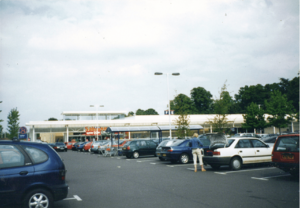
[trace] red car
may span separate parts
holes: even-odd
[[[291,134],[287,135],[282,135],[278,137],[274,145],[272,155],[272,162],[274,166],[286,172],[289,172],[292,176],[299,177],[299,134]]]
[[[73,150],[72,149],[72,147],[75,142],[65,142],[65,143],[67,147],[67,149]]]
[[[90,143],[85,144],[83,148],[83,151],[90,151],[91,146],[93,142],[88,142]]]

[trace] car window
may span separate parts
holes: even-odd
[[[264,143],[260,141],[255,139],[256,140],[251,140],[253,147],[267,147]]]
[[[240,139],[238,143],[235,148],[252,148],[252,146],[249,140],[247,139]]]
[[[230,147],[231,145],[235,140],[233,139],[228,139],[227,142],[226,147]]]
[[[279,138],[276,144],[275,151],[286,152],[299,152],[299,138],[298,136],[294,136],[292,137],[283,137]]]
[[[16,167],[24,165],[25,161],[24,155],[13,145],[0,145],[0,168]]]
[[[146,141],[140,141],[140,144],[138,145],[142,146],[146,146]]]
[[[171,145],[172,146],[178,146],[182,144],[185,140],[178,140]]]
[[[46,162],[44,161],[48,160],[48,155],[44,152],[36,148],[25,146],[24,148],[25,150],[28,154],[32,160],[34,164],[39,163]]]

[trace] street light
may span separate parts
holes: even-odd
[[[168,93],[168,106],[169,114],[168,112],[169,116],[169,126],[170,138],[172,141],[172,135],[171,124],[171,120],[170,113],[171,115],[170,106],[169,91],[169,81],[168,76],[171,74],[167,73],[166,72],[167,77]],[[179,73],[172,73],[171,75],[175,76],[179,76],[181,74]],[[163,73],[159,72],[155,72],[154,76],[155,75],[163,75]]]
[[[97,142],[98,140],[98,107],[104,107],[104,105],[90,105],[90,107],[96,107],[96,111],[97,123]]]

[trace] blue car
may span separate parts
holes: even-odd
[[[82,153],[84,145],[88,143],[89,142],[81,142],[77,144],[76,149],[77,151],[81,151]]]
[[[161,160],[168,160],[172,162],[172,163],[176,163],[178,161],[183,164],[185,164],[193,160],[192,149],[189,145],[190,145],[190,139],[186,139],[184,140],[178,140],[175,142],[170,146],[163,146],[162,145],[160,154]],[[209,148],[210,142],[206,137],[204,138],[199,138],[203,144],[205,146],[202,148]]]
[[[23,207],[53,207],[53,202],[66,198],[68,193],[68,186],[65,181],[66,173],[65,165],[64,164],[60,157],[53,148],[46,144],[31,142],[21,142],[17,139],[13,141],[0,141],[0,207],[14,207],[19,204]]]

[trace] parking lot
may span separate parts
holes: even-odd
[[[91,208],[96,207],[141,207],[145,208],[160,207],[270,207],[299,207],[299,180],[292,177],[288,174],[276,168],[266,165],[248,166],[238,171],[231,171],[228,167],[224,166],[217,171],[210,168],[210,166],[206,166],[207,172],[198,171],[196,174],[192,163],[186,164],[172,164],[167,161],[161,161],[155,157],[142,157],[138,159],[128,159],[125,157],[103,157],[102,155],[79,152],[69,151],[67,152],[59,152],[66,166],[67,172],[66,180],[69,186],[69,193],[66,199],[55,203],[55,207],[87,207]]]

